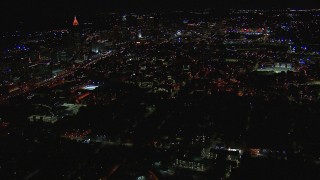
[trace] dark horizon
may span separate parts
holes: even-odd
[[[249,0],[226,0],[222,1],[206,0],[159,0],[155,1],[145,0],[128,1],[124,0],[85,0],[79,1],[73,0],[63,1],[65,0],[45,1],[34,0],[22,1],[11,1],[5,0],[0,2],[0,9],[2,14],[13,17],[24,15],[50,14],[80,13],[88,13],[104,11],[110,12],[113,11],[122,12],[131,11],[148,12],[152,11],[183,10],[210,8],[227,9],[233,8],[246,9],[252,9],[289,8],[304,8],[308,9],[313,8],[320,8],[320,2],[315,0],[285,0],[281,1],[273,0],[263,0],[259,1]]]
[[[9,29],[13,29],[17,27],[19,23],[23,22],[24,25],[36,28],[55,24],[61,24],[74,15],[81,15],[92,18],[98,13],[118,12],[122,13],[135,12],[164,12],[178,10],[188,10],[215,9],[221,11],[229,9],[281,9],[285,8],[304,9],[315,9],[320,8],[320,2],[315,2],[315,0],[309,0],[305,1],[299,0],[287,0],[283,1],[269,0],[256,1],[250,0],[226,0],[222,1],[196,0],[170,0],[154,1],[140,0],[127,2],[124,0],[110,0],[106,1],[100,0],[90,0],[92,1],[85,0],[81,1],[71,0],[66,1],[62,0],[48,1],[31,0],[27,1],[10,1],[6,0],[0,2],[0,21],[7,26],[4,26]],[[2,29],[2,31],[6,31],[6,29]]]

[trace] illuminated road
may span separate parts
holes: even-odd
[[[97,55],[94,59],[89,62],[85,64],[75,66],[66,70],[62,73],[54,77],[40,81],[41,82],[33,82],[25,83],[19,87],[19,90],[13,92],[8,95],[0,97],[0,104],[3,103],[12,98],[26,93],[31,92],[41,87],[53,87],[64,83],[64,79],[69,76],[72,75],[78,70],[82,68],[87,68],[91,66],[96,64],[99,61],[107,58],[113,55],[113,54],[110,50],[109,52],[101,55]]]
[[[112,168],[110,172],[106,177],[102,178],[102,179],[106,180],[110,178],[118,169],[120,166],[120,164],[116,165]]]
[[[147,172],[151,175],[151,179],[154,180],[158,180],[158,177],[154,174],[156,173],[154,173],[150,170]]]

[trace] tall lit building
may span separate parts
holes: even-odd
[[[75,15],[73,22],[73,26],[79,26],[79,23]]]
[[[138,32],[138,38],[141,39],[143,38],[141,28]]]
[[[81,34],[80,25],[78,20],[76,16],[75,15],[72,24],[72,26],[70,31],[69,44],[69,49],[71,54],[78,54],[80,52],[81,48],[81,42],[82,42],[81,38]]]

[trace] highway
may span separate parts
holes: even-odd
[[[11,99],[20,95],[28,93],[42,87],[51,87],[62,84],[64,83],[64,79],[69,76],[74,74],[77,70],[84,68],[87,68],[91,66],[96,64],[99,61],[107,58],[112,56],[114,52],[110,51],[108,52],[100,55],[96,55],[92,60],[86,63],[69,68],[64,71],[58,75],[54,77],[47,79],[42,80],[38,82],[33,82],[33,81],[25,83],[24,83],[17,88],[19,89],[15,91],[4,96],[0,96],[0,104],[1,104]]]

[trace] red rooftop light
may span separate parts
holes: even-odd
[[[78,26],[79,24],[78,20],[77,19],[75,15],[73,22],[73,26]]]

